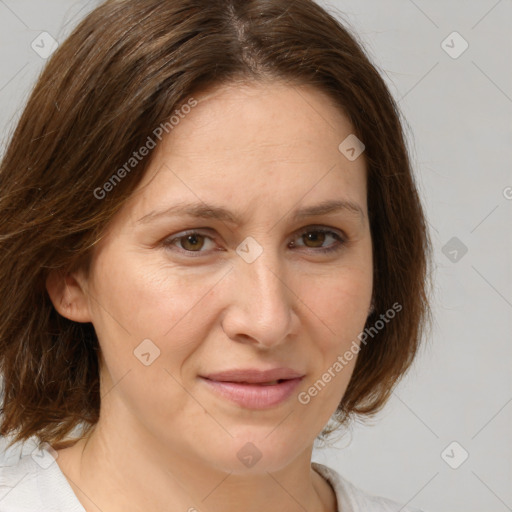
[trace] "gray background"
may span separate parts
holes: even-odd
[[[427,209],[435,251],[434,327],[414,367],[395,391],[386,409],[371,422],[354,425],[350,431],[315,451],[314,460],[331,465],[359,487],[434,512],[499,512],[512,511],[512,444],[511,440],[512,406],[511,364],[512,356],[512,246],[511,242],[512,186],[511,157],[512,63],[512,6],[510,0],[449,1],[433,0],[320,1],[353,28],[382,72],[409,123],[409,137],[420,189]],[[99,2],[55,0],[0,0],[0,123],[1,151],[44,61],[30,46],[43,30],[61,42],[81,17]],[[2,455],[6,464],[19,455],[17,448]],[[27,443],[21,451],[29,453],[34,445]],[[454,57],[464,48],[464,39],[469,46],[460,56]],[[448,36],[455,31],[463,38]],[[470,455],[461,465],[465,451]]]

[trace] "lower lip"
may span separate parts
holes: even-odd
[[[302,377],[298,378],[290,379],[274,385],[262,385],[242,383],[216,381],[204,378],[201,379],[207,384],[218,394],[236,403],[242,407],[250,409],[266,409],[281,404],[290,397],[301,381]]]

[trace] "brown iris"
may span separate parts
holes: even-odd
[[[324,242],[326,237],[326,233],[319,231],[312,231],[302,235],[303,243],[309,247],[321,247]],[[314,245],[307,245],[307,242],[310,242]]]
[[[192,251],[198,251],[203,247],[204,243],[204,235],[198,234],[191,234],[185,236],[181,238],[181,245],[185,250]]]

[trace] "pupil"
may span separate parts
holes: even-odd
[[[314,246],[314,247],[321,246],[325,239],[325,233],[321,232],[310,232],[305,235],[308,242],[313,242]]]
[[[185,240],[185,245],[190,249],[196,249],[201,248],[202,244],[197,242],[199,241],[200,235],[188,235]]]

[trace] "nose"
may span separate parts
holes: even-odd
[[[228,283],[229,291],[229,302],[222,320],[223,331],[234,341],[256,344],[262,348],[269,348],[282,343],[293,333],[298,320],[293,307],[297,300],[290,285],[287,281],[285,271],[277,256],[270,255],[271,250],[265,250],[253,263],[248,263],[241,258],[236,261]]]

